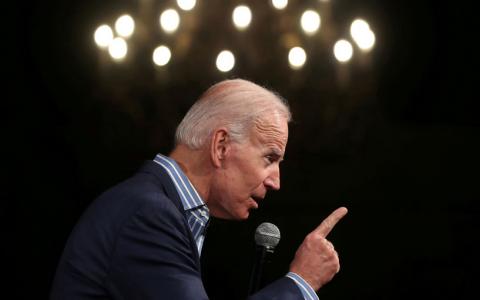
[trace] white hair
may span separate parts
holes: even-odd
[[[241,79],[235,79],[231,80],[224,80],[212,86],[197,100],[187,113],[177,128],[175,136],[175,145],[183,144],[192,149],[200,149],[216,129],[220,127],[226,127],[232,140],[236,142],[241,142],[247,137],[255,121],[259,121],[263,117],[267,115],[277,114],[285,118],[288,123],[291,119],[291,114],[288,106],[286,100],[275,93],[252,82]]]

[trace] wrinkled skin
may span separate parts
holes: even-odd
[[[208,203],[211,214],[219,218],[243,220],[248,218],[250,210],[258,208],[258,201],[264,199],[268,190],[280,190],[280,163],[283,159],[288,138],[288,126],[287,121],[284,117],[277,115],[271,115],[261,120],[257,121],[251,130],[249,137],[245,141],[235,142],[230,140],[227,132],[217,131],[213,144],[213,159],[218,159],[219,163],[210,187],[210,198]]]

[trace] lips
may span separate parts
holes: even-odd
[[[258,202],[264,199],[264,197],[260,196],[252,195],[251,198]]]
[[[258,208],[259,202],[264,199],[264,197],[256,196],[252,195],[251,198],[254,201],[255,205],[256,203],[255,208]]]

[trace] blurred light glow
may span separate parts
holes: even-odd
[[[94,34],[94,39],[96,44],[101,48],[105,48],[109,46],[113,39],[113,32],[109,25],[100,25],[96,30]]]
[[[299,47],[294,47],[290,49],[288,56],[289,63],[292,69],[300,69],[305,63],[307,58],[306,53],[303,48]]]
[[[375,37],[374,33],[370,30],[365,32],[361,35],[359,35],[355,41],[361,50],[366,51],[368,51],[372,49],[375,43]]]
[[[121,60],[126,57],[127,51],[127,45],[126,41],[122,38],[120,37],[116,37],[109,45],[108,50],[111,57],[116,60]]]
[[[361,35],[365,32],[370,31],[370,29],[369,25],[365,20],[361,19],[355,19],[351,24],[350,29],[350,33],[353,39],[355,40],[357,37],[357,36]]]
[[[194,8],[196,4],[196,0],[177,0],[177,4],[181,9],[185,11],[189,11],[193,9]]]
[[[244,5],[240,5],[235,8],[233,12],[232,17],[234,24],[237,28],[238,29],[242,30],[248,27],[250,23],[252,18],[252,14],[250,9],[249,7]]]
[[[351,44],[351,43],[346,40],[340,40],[335,43],[334,48],[334,54],[336,59],[340,62],[345,63],[343,62],[348,62],[351,58],[353,54],[353,48]]]
[[[274,7],[275,8],[279,10],[281,10],[285,8],[288,4],[288,0],[271,0],[271,2]]]
[[[169,48],[163,45],[161,45],[154,50],[153,55],[153,60],[156,65],[161,66],[165,66],[170,61],[171,57],[171,52]]]
[[[352,22],[350,29],[350,33],[353,39],[358,46],[362,51],[368,51],[372,49],[375,43],[375,34],[371,30],[369,24],[365,21],[361,19],[357,19]]]
[[[174,9],[167,9],[161,14],[160,19],[160,24],[163,30],[168,33],[172,33],[176,31],[179,26],[180,21],[180,17],[176,10]]]
[[[115,23],[115,29],[118,35],[119,35],[126,38],[131,36],[132,35],[134,31],[135,25],[133,18],[129,15],[121,15],[123,16],[119,17]]]
[[[222,72],[227,72],[234,68],[235,62],[235,58],[232,52],[231,52],[227,50],[222,50],[217,57],[216,62],[216,68]]]
[[[319,29],[321,22],[320,15],[316,12],[312,10],[307,10],[302,14],[301,21],[301,26],[304,31],[308,34],[313,34]]]

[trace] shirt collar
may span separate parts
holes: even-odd
[[[172,158],[165,156],[161,154],[157,154],[154,160],[154,162],[158,164],[164,168],[174,183],[181,200],[183,206],[185,211],[190,210],[196,208],[203,207],[208,213],[208,209],[205,204],[188,178],[178,165]]]

